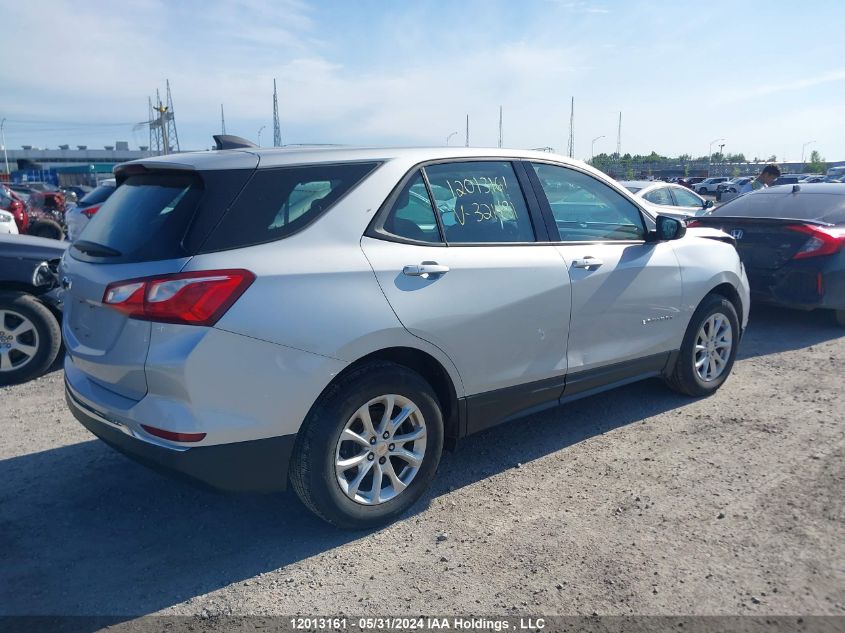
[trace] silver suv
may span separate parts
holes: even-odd
[[[63,259],[66,402],[79,421],[112,447],[148,465],[177,472],[223,490],[275,491],[290,483],[306,505],[325,520],[346,527],[372,527],[398,516],[421,496],[434,477],[444,444],[514,418],[643,378],[662,376],[672,388],[695,397],[712,393],[728,378],[748,316],[749,294],[745,273],[729,236],[714,229],[686,229],[681,221],[654,215],[614,181],[582,163],[540,152],[481,149],[241,149],[166,156],[119,165],[118,186]]]

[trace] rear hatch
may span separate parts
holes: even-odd
[[[138,400],[147,393],[147,385],[144,370],[153,323],[128,317],[125,313],[104,305],[104,294],[111,283],[179,272],[208,235],[255,169],[235,169],[224,172],[178,170],[161,163],[159,169],[128,166],[119,178],[119,186],[105,202],[86,227],[83,238],[72,245],[63,261],[61,275],[65,293],[63,332],[66,349],[74,365],[100,386],[127,398]]]
[[[689,225],[720,229],[734,238],[739,255],[745,266],[754,295],[774,295],[782,299],[802,303],[817,301],[822,292],[822,284],[819,279],[819,267],[824,258],[837,252],[841,247],[845,222],[845,188],[836,191],[809,185],[796,188],[776,187],[741,196],[716,209],[712,214],[698,217]]]
[[[715,209],[711,214],[697,217],[690,225],[711,227],[720,229],[734,237],[741,258],[746,268],[767,271],[779,269],[792,260],[810,254],[802,252],[812,245],[807,243],[813,239],[814,226],[826,231],[845,225],[845,188],[827,185],[803,185],[794,187],[773,187],[738,197]]]

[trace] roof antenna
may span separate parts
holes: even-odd
[[[231,135],[222,134],[218,135],[213,135],[216,145],[216,150],[251,148],[257,148],[258,146],[252,142],[239,136]]]

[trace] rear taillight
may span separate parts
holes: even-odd
[[[798,259],[835,254],[840,250],[845,242],[845,229],[839,228],[831,228],[812,225],[790,225],[786,227],[789,230],[809,235],[810,237],[793,257],[793,259]]]
[[[97,213],[101,205],[92,205],[81,210],[81,213],[85,215],[86,217],[90,218]]]
[[[102,300],[103,304],[121,312],[134,319],[183,324],[207,326],[214,325],[254,281],[255,275],[249,271],[240,269],[228,269],[182,273],[123,281],[110,284],[106,289]]]

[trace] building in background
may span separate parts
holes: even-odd
[[[115,165],[132,160],[149,157],[154,154],[145,145],[136,150],[130,149],[128,142],[118,141],[112,146],[106,146],[101,149],[90,149],[82,144],[73,149],[66,145],[61,145],[56,149],[41,149],[30,146],[24,146],[20,149],[7,149],[7,153],[11,174],[0,174],[0,180],[10,180],[14,182],[39,181],[49,182],[62,186],[77,184],[95,185],[99,180],[110,176]]]

